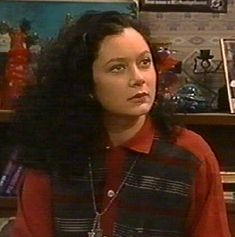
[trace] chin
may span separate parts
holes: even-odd
[[[145,114],[149,113],[150,109],[151,111],[152,105],[153,104],[144,104],[142,105],[137,108],[136,107],[136,112],[141,114]]]
[[[136,111],[131,111],[130,114],[132,114],[134,116],[138,116],[147,115],[150,111],[151,107],[146,107],[148,108],[143,108],[135,110]]]
[[[114,110],[113,108],[112,110],[110,109],[105,111],[108,112],[110,114],[121,116],[134,117],[138,117],[143,115],[147,115],[150,111],[152,107],[152,104],[141,104],[143,105],[135,106],[121,106],[118,108]],[[126,109],[123,109],[124,108]]]

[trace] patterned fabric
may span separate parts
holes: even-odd
[[[113,228],[113,237],[181,237],[185,236],[185,223],[190,202],[190,196],[195,173],[199,165],[198,159],[189,152],[173,144],[163,141],[155,139],[153,145],[151,152],[147,155],[129,152],[123,174],[125,176],[132,162],[137,158],[137,162],[131,173],[128,177],[125,184],[116,200],[118,217],[115,221]],[[57,237],[87,237],[87,232],[91,230],[93,222],[94,214],[89,177],[89,171],[88,169],[79,177],[74,177],[73,180],[61,182],[54,176],[54,190],[56,198],[55,203],[55,218]],[[102,157],[97,156],[93,158],[95,192],[97,197],[102,197],[106,171]],[[98,208],[101,203],[98,202]],[[96,198],[100,200],[103,198]]]

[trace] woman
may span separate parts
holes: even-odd
[[[191,131],[171,125],[166,121],[170,119],[161,112],[161,105],[156,92],[158,81],[154,52],[149,42],[146,31],[142,25],[129,17],[116,12],[103,12],[99,13],[87,13],[65,31],[44,53],[44,58],[40,60],[38,76],[40,82],[38,86],[29,90],[19,104],[15,120],[13,144],[21,147],[20,160],[27,168],[23,185],[18,197],[18,209],[12,237],[30,237],[117,236],[122,237],[137,236],[152,237],[156,236],[219,237],[230,237],[229,233],[218,166],[214,155],[209,147],[201,137]]]

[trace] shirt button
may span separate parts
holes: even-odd
[[[108,150],[110,149],[110,146],[106,146],[105,149]]]
[[[116,193],[112,190],[108,190],[107,195],[109,198],[112,198],[115,194]]]

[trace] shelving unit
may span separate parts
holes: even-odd
[[[10,217],[15,215],[16,209],[17,204],[16,197],[1,197],[0,195],[0,218],[3,217]],[[12,120],[14,113],[14,111],[12,110],[0,110],[0,123],[1,135],[4,137],[5,131],[6,130],[7,130],[9,124]],[[3,142],[4,138],[1,137],[0,138],[3,144]],[[1,174],[1,169],[0,171],[0,176]],[[2,131],[3,129],[4,131]]]
[[[228,125],[235,126],[235,114],[223,113],[190,113],[184,114],[180,113],[176,113],[175,116],[176,119],[187,125],[220,125],[218,126]]]
[[[0,197],[0,218],[3,217],[8,217],[15,216],[16,209],[17,203],[17,201],[15,197]]]
[[[7,123],[11,122],[12,118],[14,114],[14,111],[12,110],[0,110],[0,123]]]
[[[181,113],[177,113],[173,116],[177,119],[187,125],[235,125],[235,114],[225,113],[186,113],[188,114]],[[0,110],[0,123],[7,123],[11,122],[11,120],[14,114],[14,110]]]

